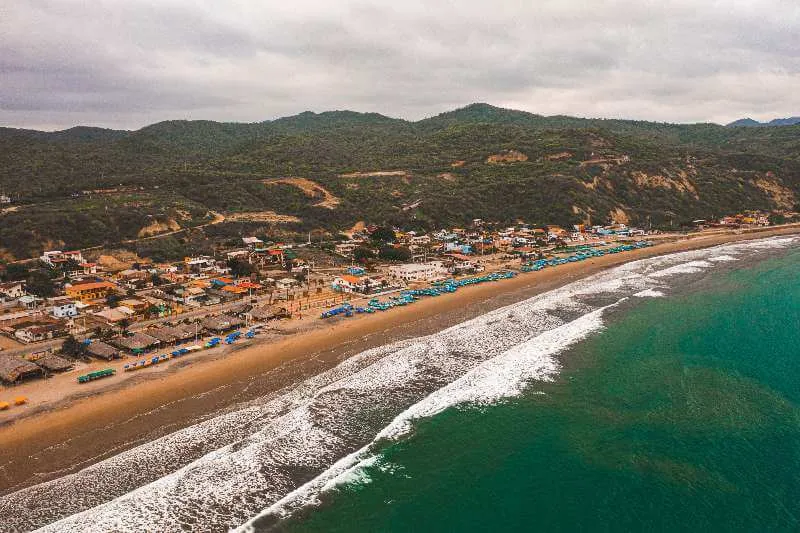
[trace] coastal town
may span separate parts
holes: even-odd
[[[438,296],[470,284],[490,282],[568,263],[648,246],[660,233],[619,223],[598,226],[537,226],[521,223],[508,227],[476,219],[466,228],[449,228],[427,233],[366,224],[336,243],[282,243],[255,236],[242,236],[240,246],[220,250],[213,256],[194,256],[175,263],[158,263],[140,258],[134,263],[99,258],[90,251],[45,251],[37,261],[4,267],[0,297],[0,380],[8,398],[0,397],[0,411],[27,404],[28,397],[11,398],[15,384],[62,374],[74,375],[75,386],[154,366],[166,367],[171,359],[184,359],[199,351],[222,349],[231,344],[246,343],[268,331],[291,330],[311,321],[346,319],[356,314],[381,312],[409,304],[422,297]],[[748,212],[712,222],[696,220],[697,228],[705,231],[769,226],[768,214]]]

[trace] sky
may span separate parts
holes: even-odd
[[[27,0],[0,2],[0,125],[52,130],[81,124],[132,130],[167,119],[201,119],[252,123],[303,112],[347,109],[415,120],[480,101],[546,115],[640,119],[669,122],[728,122],[745,116],[760,120],[800,115],[800,2],[796,0],[483,0],[386,2],[338,0]]]

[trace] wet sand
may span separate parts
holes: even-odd
[[[0,494],[70,473],[125,450],[265,395],[273,393],[318,373],[363,350],[397,340],[433,333],[496,308],[522,300],[607,268],[637,259],[742,240],[800,232],[800,225],[747,232],[706,235],[660,243],[653,247],[520,275],[513,279],[462,288],[456,293],[428,299],[384,313],[323,321],[305,319],[304,323],[314,322],[307,330],[283,337],[275,332],[269,338],[247,345],[229,347],[208,357],[188,358],[161,371],[113,385],[81,392],[81,397],[72,397],[0,427]]]

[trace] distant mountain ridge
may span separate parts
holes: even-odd
[[[800,117],[791,117],[787,118],[780,118],[774,119],[768,122],[760,122],[750,118],[743,118],[727,124],[727,127],[764,127],[787,126],[791,126],[800,124]]]
[[[187,228],[210,222],[218,212],[228,219],[193,232],[137,245],[136,253],[153,255],[153,247],[161,246],[160,258],[213,251],[214,242],[235,242],[243,233],[284,239],[319,231],[333,235],[363,222],[426,230],[468,224],[475,218],[505,223],[524,220],[537,224],[603,223],[612,220],[667,229],[749,209],[787,212],[800,209],[800,123],[783,127],[728,127],[716,124],[674,124],[629,120],[547,116],[477,103],[416,121],[351,111],[306,112],[274,120],[248,123],[177,120],[164,121],[129,132],[81,126],[54,133],[0,127],[0,191],[13,197],[13,207],[0,209],[0,260],[39,256],[43,249],[87,247],[130,240],[154,224]],[[792,118],[772,122],[791,125]]]

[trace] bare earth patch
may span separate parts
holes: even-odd
[[[611,218],[614,223],[625,224],[627,225],[629,222],[629,218],[626,212],[622,208],[618,207],[609,213]]]
[[[360,172],[356,172],[344,174],[339,174],[339,178],[351,178],[374,177],[383,177],[392,176],[403,177],[407,177],[411,174],[407,171],[403,170],[398,170],[394,171],[378,171]]]
[[[155,221],[139,230],[136,236],[140,238],[144,237],[148,237],[180,230],[181,226],[173,219],[169,219],[167,222],[161,222]]]
[[[558,161],[567,160],[573,157],[574,153],[567,151],[563,151],[556,153],[547,155],[544,159],[548,161]]]
[[[489,156],[486,161],[489,164],[497,164],[506,163],[523,162],[528,161],[528,156],[520,151],[514,150],[505,150],[499,153]]]
[[[699,195],[694,185],[689,179],[689,174],[685,171],[681,170],[675,175],[668,175],[665,171],[664,174],[650,175],[644,172],[638,171],[631,172],[631,177],[639,188],[640,187],[671,189],[692,195],[695,199],[699,199]]]
[[[796,198],[794,192],[778,182],[770,171],[765,177],[760,177],[753,180],[753,184],[769,196],[778,208],[785,209],[793,209],[796,203]]]
[[[143,260],[139,256],[131,252],[123,250],[114,250],[109,254],[99,255],[95,262],[104,268],[108,272],[116,272],[128,269],[130,269],[134,263],[140,262]]]
[[[226,215],[226,219],[229,221],[247,221],[273,223],[288,223],[301,222],[301,219],[295,216],[279,214],[273,211],[262,211],[258,212],[253,212],[231,213]]]
[[[595,158],[581,162],[579,166],[583,168],[590,166],[598,166],[608,171],[613,166],[618,166],[630,162],[630,157],[627,155],[623,155],[618,157],[607,157]]]
[[[308,179],[299,177],[288,177],[282,178],[264,180],[265,185],[283,183],[295,186],[302,190],[306,195],[312,198],[322,197],[322,201],[312,204],[317,207],[323,207],[329,209],[335,209],[342,201],[326,189],[317,183]]]

